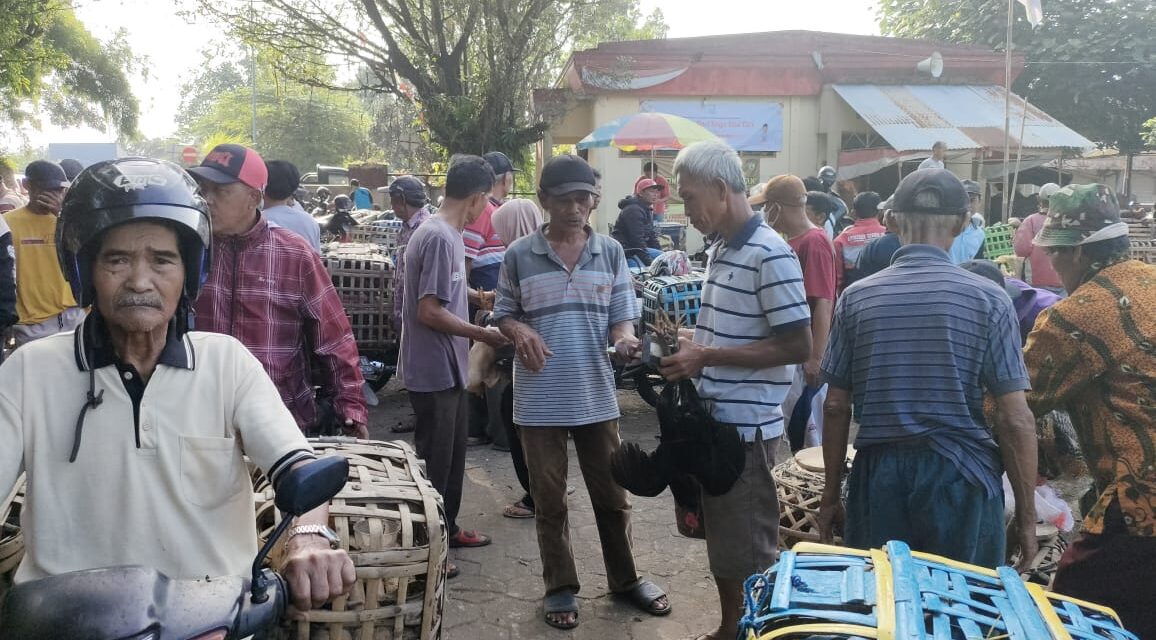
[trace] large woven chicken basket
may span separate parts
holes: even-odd
[[[302,640],[423,640],[440,638],[446,591],[447,536],[442,498],[425,477],[424,464],[408,444],[343,438],[310,439],[318,456],[341,455],[349,461],[349,481],[330,504],[330,523],[354,562],[357,580],[351,593],[325,608],[308,612],[304,620],[283,628],[280,637]],[[263,543],[281,518],[273,503],[273,492],[265,478],[259,476],[255,482],[258,536]],[[279,565],[280,556],[272,560]]]
[[[20,513],[23,505],[25,484],[23,475],[15,485],[11,493],[0,502],[0,598],[11,584],[13,577],[18,566],[24,555],[24,546],[23,537],[20,526]]]

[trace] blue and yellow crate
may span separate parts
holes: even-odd
[[[1087,640],[1094,639],[1137,640],[1136,636],[1123,629],[1112,609],[1046,592],[1041,586],[1023,581],[1011,566],[991,570],[912,550],[903,542],[891,541],[884,548],[867,551],[804,542],[781,554],[779,562],[765,573],[752,576],[745,584],[746,611],[742,620],[740,637],[746,640],[810,639],[943,640],[967,639],[984,640]]]

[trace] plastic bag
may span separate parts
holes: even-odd
[[[1070,531],[1074,528],[1074,517],[1070,506],[1056,491],[1053,487],[1045,483],[1035,487],[1034,498],[1037,517],[1037,521],[1051,524],[1064,533]],[[1009,518],[1014,514],[1015,504],[1015,497],[1008,477],[1005,472],[1002,479],[1004,495],[1005,511],[1005,516]]]

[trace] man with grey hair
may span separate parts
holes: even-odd
[[[943,141],[935,141],[932,147],[932,156],[922,161],[918,167],[919,170],[932,168],[939,169],[945,169],[944,159],[947,151],[947,144]]]
[[[1021,350],[1017,316],[1007,293],[988,280],[952,265],[947,250],[969,220],[967,195],[961,181],[945,169],[923,169],[901,180],[890,212],[903,244],[888,268],[847,288],[838,302],[822,370],[829,387],[824,409],[824,456],[826,479],[820,510],[820,538],[830,542],[846,516],[845,544],[858,548],[878,548],[891,539],[905,541],[914,549],[989,568],[1004,564],[1006,546],[1001,475],[1006,470],[1014,493],[1021,571],[1029,566],[1036,553],[1034,491],[1037,474],[1036,431],[1024,392],[1030,388]],[[852,403],[862,406],[846,507],[840,502]],[[984,393],[994,396],[999,412],[994,435],[984,419]]]
[[[806,362],[811,352],[810,315],[799,261],[785,241],[750,208],[740,159],[734,150],[719,141],[696,143],[680,151],[673,168],[688,219],[704,236],[715,234],[719,239],[708,249],[709,263],[700,314],[692,339],[684,334],[674,355],[662,359],[661,372],[669,380],[694,379],[700,397],[710,405],[713,418],[739,429],[746,448],[744,472],[729,492],[721,496],[702,495],[709,563],[719,596],[722,620],[715,631],[700,636],[700,640],[734,638],[743,609],[742,586],[746,578],[771,566],[777,558],[779,504],[771,471],[778,440],[785,428],[781,407],[792,379],[792,365]]]

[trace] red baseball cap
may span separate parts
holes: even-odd
[[[264,161],[257,152],[241,145],[231,144],[221,144],[213,148],[205,157],[201,164],[188,170],[194,177],[219,184],[228,184],[240,182],[263,193],[268,181],[268,171]]]
[[[643,179],[639,180],[635,187],[636,187],[636,194],[640,194],[647,189],[652,188],[660,188],[660,186],[655,180],[648,178]]]

